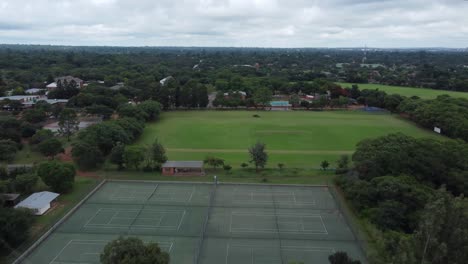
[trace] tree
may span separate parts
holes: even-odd
[[[468,204],[466,199],[462,196],[458,197],[454,197],[443,188],[436,192],[435,197],[426,206],[421,215],[418,227],[409,243],[403,245],[401,249],[405,254],[407,258],[414,259],[411,263],[436,264],[442,264],[447,263],[460,264],[465,263],[468,258],[468,252],[466,248],[468,244],[468,212]]]
[[[85,170],[94,169],[98,167],[102,164],[104,160],[104,156],[96,144],[87,142],[88,141],[80,140],[72,144],[72,156],[74,161],[80,169]]]
[[[157,164],[162,164],[166,162],[167,160],[166,152],[164,147],[162,145],[156,138],[153,143],[150,147],[150,152],[153,163],[154,162]]]
[[[154,121],[155,120],[159,117],[161,110],[161,105],[159,102],[151,100],[147,100],[137,105],[137,108],[141,109],[146,115],[147,116],[146,120],[150,121]]]
[[[36,132],[31,138],[29,142],[30,144],[35,145],[36,145],[46,140],[53,138],[54,136],[52,131],[47,129],[39,129],[41,130],[37,130]]]
[[[345,173],[348,171],[349,161],[349,156],[347,155],[342,155],[338,161],[337,160],[337,165],[336,174],[340,174]]]
[[[52,189],[52,191],[60,193],[65,193],[69,191],[73,188],[75,173],[76,175],[75,169],[72,164],[62,163],[55,161],[51,161],[49,162],[41,163],[38,167],[37,173],[44,183]]]
[[[125,149],[125,145],[119,142],[117,145],[112,148],[109,159],[111,163],[118,165],[118,169],[120,170],[124,168],[124,164],[125,162],[124,157]]]
[[[358,260],[354,260],[348,256],[346,252],[338,251],[337,252],[333,254],[328,257],[330,264],[360,264],[362,263]]]
[[[224,165],[223,166],[224,171],[225,170],[227,174],[229,174],[232,168],[233,167],[227,164],[226,164]]]
[[[211,156],[205,157],[204,164],[208,164],[208,165],[213,167],[213,169],[217,169],[216,168],[224,165],[224,159],[218,158]]]
[[[249,163],[254,163],[257,173],[259,170],[259,168],[263,168],[266,164],[268,159],[268,155],[265,150],[266,146],[264,143],[258,142],[256,144],[249,148],[250,159]]]
[[[27,209],[15,209],[0,207],[0,252],[6,252],[17,247],[29,237],[30,232],[34,219],[31,211]]]
[[[293,96],[292,94],[289,100],[289,103],[294,107],[296,107],[300,105],[301,101],[300,102],[300,98],[297,94],[293,94]]]
[[[244,162],[244,163],[241,164],[242,169],[243,168],[247,168],[248,166],[248,164]]]
[[[119,115],[119,117],[125,117],[134,118],[143,121],[148,120],[149,117],[147,113],[140,108],[129,104],[125,104],[121,106],[120,106],[117,111]]]
[[[273,97],[272,92],[269,88],[265,87],[263,87],[255,90],[253,95],[253,99],[256,106],[264,106],[262,107],[268,106]]]
[[[18,175],[14,181],[15,187],[15,191],[25,194],[33,193],[32,192],[36,185],[38,180],[38,176],[36,174],[32,173],[28,173],[26,174],[22,174]]]
[[[139,146],[128,146],[125,148],[124,157],[125,163],[127,167],[134,167],[137,171],[140,165],[145,159],[145,149]]]
[[[0,140],[0,161],[3,161],[12,162],[14,159],[18,150],[17,145],[18,144],[11,140]]]
[[[102,264],[169,264],[170,258],[169,254],[161,250],[157,243],[150,243],[145,245],[141,239],[132,237],[126,238],[120,237],[110,242],[105,246],[103,251],[100,256],[100,260]]]
[[[107,106],[103,105],[94,104],[85,108],[86,113],[94,115],[100,115],[105,120],[109,119],[112,115],[114,111],[113,109]]]
[[[329,166],[329,162],[327,160],[323,160],[325,161],[322,161],[320,165],[323,170],[326,170]]]
[[[53,157],[60,153],[64,153],[64,149],[61,142],[58,139],[54,138],[50,138],[38,144],[37,149],[38,147],[39,152],[45,156],[49,157]]]
[[[31,138],[36,132],[36,127],[33,125],[27,122],[23,122],[21,125],[21,137],[27,138]]]
[[[73,109],[65,108],[59,115],[59,123],[58,121],[59,129],[59,133],[63,135],[67,136],[67,140],[70,141],[70,137],[74,132],[78,131],[80,122],[76,113]]]
[[[280,171],[284,168],[284,164],[283,163],[279,163],[277,164]]]
[[[37,124],[35,123],[39,123],[45,121],[47,117],[45,111],[44,111],[40,109],[28,109],[22,112],[22,119],[30,123]]]

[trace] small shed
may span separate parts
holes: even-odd
[[[46,211],[50,209],[51,205],[51,203],[60,195],[57,193],[50,192],[46,191],[35,193],[34,193],[24,200],[15,206],[15,208],[27,208],[33,210],[35,215],[43,215]]]
[[[12,207],[16,205],[19,201],[20,194],[12,193],[2,193],[4,194],[0,194],[0,197],[1,195],[4,202],[4,206],[7,207]]]
[[[11,164],[7,165],[7,171],[9,174],[14,173],[24,173],[32,171],[34,166],[32,165],[34,164]]]
[[[201,161],[168,161],[162,165],[162,173],[163,175],[174,176],[201,176],[205,175],[205,173],[203,167],[203,162]]]

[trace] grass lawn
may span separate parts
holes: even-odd
[[[437,97],[438,95],[447,94],[453,97],[459,97],[468,99],[468,92],[459,92],[453,91],[439,90],[424,88],[409,87],[397,86],[393,86],[378,84],[357,84],[360,90],[367,89],[378,89],[385,92],[389,94],[398,94],[409,97],[412,96],[418,96],[424,99],[432,99]],[[337,83],[344,87],[350,87],[354,84],[350,83]]]
[[[374,114],[358,111],[335,111],[313,112],[300,111],[281,112],[261,111],[257,112],[249,111],[179,111],[163,113],[160,120],[154,123],[148,124],[143,135],[136,144],[143,145],[152,143],[154,139],[158,138],[166,148],[169,160],[203,160],[208,154],[223,158],[235,169],[240,168],[240,164],[249,160],[247,149],[258,140],[266,143],[269,156],[268,168],[276,168],[278,163],[284,163],[287,168],[318,168],[321,161],[325,159],[330,161],[332,167],[341,154],[352,154],[357,143],[366,138],[371,138],[397,132],[402,132],[409,135],[419,137],[441,137],[429,131],[424,130],[395,115],[385,114]],[[259,114],[261,118],[253,118],[252,114]]]

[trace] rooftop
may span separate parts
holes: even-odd
[[[35,193],[34,193],[24,200],[15,206],[15,208],[21,207],[33,209],[39,209],[44,208],[44,207],[49,205],[52,201],[58,197],[60,195],[57,193],[50,192],[46,191]]]
[[[201,161],[168,161],[161,166],[164,168],[168,168],[166,167],[172,168],[170,167],[185,168],[202,168],[203,166],[203,162]]]

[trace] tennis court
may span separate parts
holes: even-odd
[[[198,263],[207,264],[224,264],[249,263],[253,264],[292,263],[328,263],[328,256],[337,251],[346,251],[350,256],[365,261],[364,257],[327,187],[280,186],[260,185],[184,183],[110,181],[105,183],[44,240],[19,263],[35,263],[61,264],[78,263],[99,263],[99,254],[109,241],[120,236],[136,236],[147,242],[157,242],[163,250],[169,252],[172,264]]]

